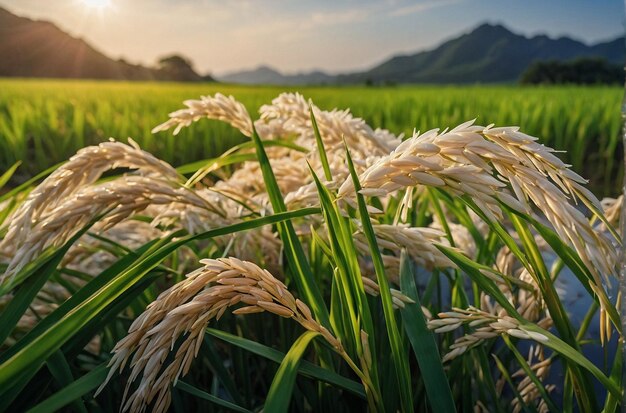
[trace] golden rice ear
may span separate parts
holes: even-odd
[[[457,268],[454,263],[435,246],[444,245],[449,247],[449,242],[443,232],[432,228],[413,227],[403,224],[392,225],[384,224],[372,224],[380,248],[391,252],[383,254],[384,265],[395,269],[399,268],[401,250],[405,249],[414,262],[426,268]],[[360,253],[365,255],[369,254],[369,246],[364,234],[359,231],[354,234],[355,246]],[[397,274],[397,271],[390,271],[389,274]]]
[[[459,338],[449,347],[449,351],[443,359],[444,362],[451,360],[462,354],[468,349],[480,344],[485,340],[493,338],[505,334],[518,338],[533,340],[539,343],[547,342],[548,338],[542,334],[526,330],[516,319],[504,314],[496,314],[471,306],[465,310],[453,307],[453,311],[439,313],[438,318],[434,318],[428,321],[428,328],[432,330],[436,333],[443,333],[453,331],[464,325],[474,327],[474,331]],[[544,328],[550,328],[552,320],[548,317],[538,323]]]
[[[227,309],[240,303],[245,305],[233,312],[241,315],[267,311],[282,317],[292,318],[306,329],[320,333],[337,352],[347,357],[340,342],[314,319],[308,306],[300,300],[296,300],[283,283],[267,271],[250,262],[231,257],[217,260],[212,259],[200,260],[204,266],[187,275],[186,279],[160,294],[135,321],[131,326],[127,336],[116,345],[113,356],[109,364],[112,368],[107,378],[98,391],[102,389],[111,378],[115,369],[121,370],[131,360],[132,372],[124,394],[127,395],[136,377],[140,380],[139,387],[124,400],[123,410],[137,411],[144,409],[154,401],[154,412],[166,411],[169,405],[171,384],[189,371],[192,361],[197,355],[204,336],[204,331],[211,319],[221,317]],[[182,335],[183,339],[170,364],[165,365],[166,357]]]
[[[617,254],[607,236],[594,229],[586,218],[571,203],[570,197],[580,197],[587,205],[600,205],[599,201],[581,185],[586,181],[574,173],[553,154],[554,150],[536,143],[536,138],[523,134],[515,127],[487,128],[475,125],[471,120],[443,134],[434,129],[421,135],[417,134],[403,142],[390,154],[381,158],[361,174],[360,183],[365,190],[374,191],[377,195],[390,194],[407,187],[424,186],[437,186],[456,196],[468,195],[489,220],[498,220],[502,218],[501,203],[519,211],[530,213],[529,201],[545,216],[559,236],[574,248],[594,276],[596,286],[602,286],[602,275],[607,280],[614,272],[617,261]],[[349,199],[355,194],[352,179],[346,179],[339,189],[339,197]]]
[[[529,377],[524,369],[521,368],[511,375],[511,378],[517,379],[521,379],[517,384],[517,391],[525,405],[530,405],[535,404],[539,412],[545,413],[549,412],[549,408],[543,398],[539,389],[533,380]],[[530,368],[541,384],[548,378],[550,370],[552,358],[545,358],[543,348],[540,344],[529,348],[527,361]],[[524,407],[518,398],[513,398],[511,402],[512,412],[520,412]],[[549,384],[544,386],[547,393],[551,392],[557,387],[553,384]]]
[[[349,110],[341,110],[323,111],[311,103],[312,109],[323,140],[330,158],[337,154],[343,160],[343,142],[344,138],[354,152],[364,159],[368,156],[379,156],[386,155],[400,143],[400,139],[388,131],[379,129],[373,130],[363,119],[354,117]],[[264,127],[276,130],[281,130],[281,135],[294,134],[298,137],[296,141],[299,145],[309,148],[315,148],[316,145],[310,117],[309,104],[302,95],[295,93],[282,93],[269,104],[260,108],[261,121],[254,125],[259,129],[260,134]]]
[[[624,196],[623,194],[616,198],[603,198],[601,201],[602,210],[606,218],[608,223],[619,230],[621,228],[620,223],[621,215],[621,211],[624,200]],[[599,226],[600,231],[607,231],[608,229],[603,221]]]
[[[188,108],[178,110],[169,114],[170,119],[152,129],[152,133],[156,133],[162,131],[175,127],[173,135],[177,135],[183,127],[189,126],[190,124],[203,118],[219,120],[226,122],[235,128],[240,130],[246,136],[252,136],[252,121],[244,105],[238,101],[232,96],[227,97],[219,93],[212,96],[204,96],[199,100],[187,100],[182,103]]]
[[[81,149],[64,164],[57,169],[32,191],[10,218],[5,221],[9,223],[6,236],[0,243],[0,251],[24,242],[32,227],[33,223],[38,221],[41,215],[53,209],[62,203],[70,196],[83,188],[96,182],[105,171],[118,168],[127,168],[135,170],[136,175],[154,177],[165,180],[178,181],[178,174],[172,166],[158,159],[149,153],[140,149],[136,144],[130,145],[111,141]]]
[[[43,213],[38,220],[33,222],[24,240],[16,245],[16,251],[1,282],[14,274],[47,247],[61,245],[96,217],[103,216],[99,223],[99,229],[105,230],[152,205],[166,205],[174,203],[192,206],[216,215],[219,211],[191,190],[178,184],[151,177],[133,176],[124,176],[114,180],[98,185],[83,187],[50,210]]]

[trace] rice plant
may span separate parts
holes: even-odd
[[[365,411],[619,411],[622,399],[622,334],[615,287],[621,235],[617,232],[621,199],[596,199],[582,178],[536,138],[510,126],[479,126],[474,119],[449,129],[401,134],[372,127],[346,110],[322,110],[298,93],[283,93],[260,108],[256,121],[239,100],[219,94],[189,101],[153,130],[159,140],[167,129],[176,134],[193,123],[219,119],[241,135],[241,143],[217,157],[175,168],[140,148],[137,143],[107,142],[81,149],[66,162],[1,195],[0,234],[0,411],[49,412],[64,408],[80,411]],[[17,165],[0,177],[0,185],[7,184]]]

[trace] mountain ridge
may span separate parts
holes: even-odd
[[[444,42],[435,48],[408,55],[395,56],[366,71],[338,76],[338,83],[492,83],[517,81],[525,69],[529,67],[533,62],[543,60],[557,60],[562,61],[585,57],[598,57],[605,58],[615,64],[622,64],[626,58],[623,37],[591,46],[565,36],[553,39],[545,35],[527,37],[517,34],[498,24],[483,23],[468,33],[457,36]]]
[[[483,23],[469,32],[451,38],[432,48],[414,53],[400,54],[391,57],[365,71],[335,75],[324,74],[323,82],[316,82],[305,73],[298,75],[282,75],[278,70],[270,68],[274,73],[270,82],[261,82],[262,77],[258,76],[257,69],[231,73],[217,79],[228,82],[251,84],[342,84],[369,83],[374,84],[397,83],[492,83],[517,81],[525,69],[535,61],[550,60],[563,61],[586,57],[597,57],[604,58],[614,64],[623,64],[626,59],[626,50],[623,37],[588,45],[580,41],[564,36],[554,39],[542,34],[529,37],[514,33],[500,24]],[[294,83],[294,79],[299,79],[301,83]]]
[[[332,82],[336,77],[319,70],[304,71],[292,74],[282,74],[279,70],[268,65],[263,64],[252,69],[237,71],[225,74],[217,77],[220,81],[229,83],[250,84],[258,83],[263,84],[271,84],[294,85],[306,83],[324,84]]]

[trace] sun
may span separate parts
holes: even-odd
[[[86,8],[94,10],[103,11],[111,8],[112,4],[112,0],[81,0],[81,2],[84,6]]]

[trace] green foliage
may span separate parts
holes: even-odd
[[[400,280],[402,291],[416,303],[408,304],[401,311],[403,324],[417,360],[421,372],[428,372],[429,379],[424,382],[429,401],[433,409],[438,412],[455,412],[455,407],[450,388],[439,354],[434,334],[428,328],[421,309],[421,304],[415,282],[415,278],[411,268],[411,263],[404,250],[401,259]]]
[[[524,72],[520,78],[520,83],[525,84],[609,84],[620,85],[624,83],[624,68],[615,64],[611,64],[604,59],[594,58],[582,58],[571,61],[539,61],[534,63]]]
[[[308,345],[319,333],[307,331],[295,341],[291,348],[282,361],[280,366],[274,377],[268,393],[264,408],[268,411],[280,413],[288,411],[289,405],[292,398],[292,393],[297,375],[297,369],[299,364]]]
[[[233,94],[246,105],[251,114],[286,88],[206,84],[140,83],[26,80],[0,79],[0,148],[0,171],[8,170],[16,161],[23,161],[12,182],[17,183],[67,158],[84,146],[104,141],[111,137],[121,141],[131,137],[147,150],[175,166],[217,156],[232,146],[246,140],[238,132],[221,122],[207,121],[196,123],[175,137],[167,133],[152,135],[149,130],[166,119],[166,114],[179,107],[182,100],[214,93]],[[410,135],[414,128],[423,131],[433,128],[453,127],[475,117],[478,124],[519,125],[529,134],[540,137],[545,144],[567,152],[559,155],[578,172],[590,179],[593,192],[605,195],[616,195],[623,171],[621,148],[619,108],[623,94],[621,87],[572,87],[458,86],[407,86],[379,88],[355,87],[300,87],[296,90],[313,99],[321,108],[350,107],[355,116],[362,117],[371,125]]]

